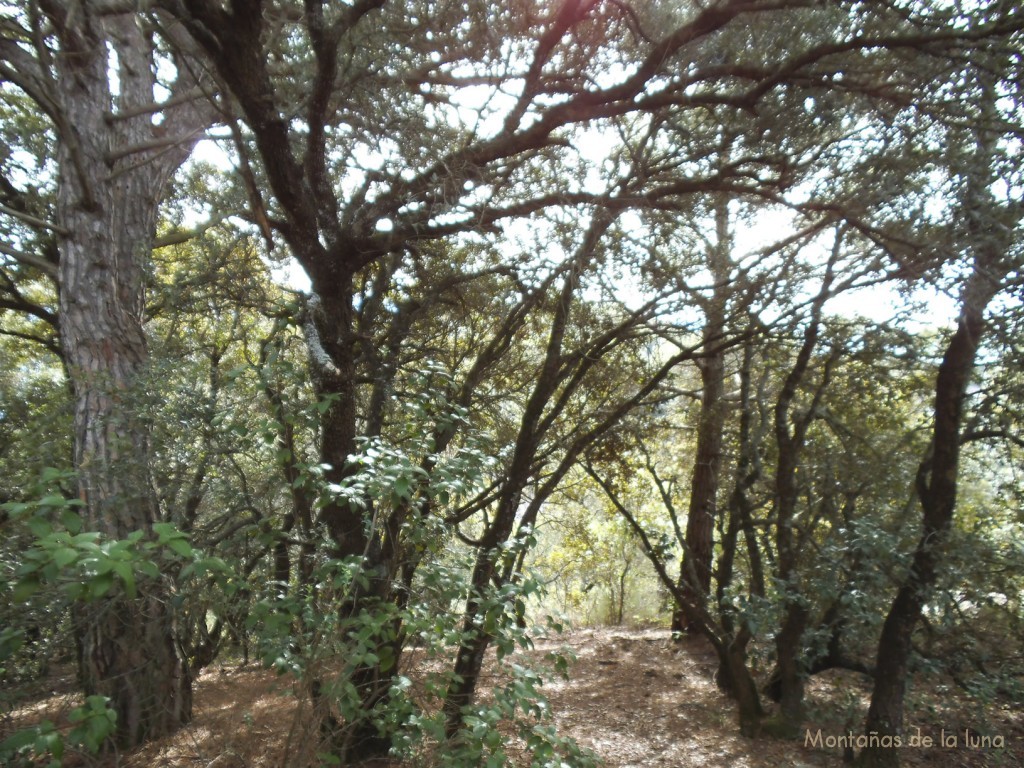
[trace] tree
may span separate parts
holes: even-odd
[[[976,113],[970,115],[965,137],[950,145],[957,150],[950,172],[958,178],[961,197],[954,205],[960,223],[950,240],[968,269],[960,285],[959,306],[960,314],[937,371],[931,421],[931,443],[917,473],[915,490],[922,517],[921,536],[914,550],[911,565],[892,602],[879,639],[876,679],[865,729],[891,742],[902,735],[904,700],[913,633],[935,585],[942,560],[942,544],[948,539],[956,509],[965,402],[986,331],[986,312],[994,299],[1006,287],[1008,277],[1019,272],[1022,264],[1017,232],[1024,215],[1024,208],[1009,189],[1001,200],[992,186],[1005,167],[1001,162],[1000,136],[1008,129],[1015,131],[1020,124],[1018,93],[1014,94],[1010,115],[999,114],[997,84],[1007,71],[1006,59],[996,52],[977,52],[964,78],[972,88]],[[898,766],[898,752],[885,743],[864,749],[859,762],[866,766]]]
[[[756,733],[763,713],[745,655],[756,634],[740,597],[786,615],[777,646],[783,700],[796,718],[809,635],[842,621],[807,593],[811,545],[832,541],[827,526],[864,522],[831,486],[842,474],[827,462],[827,419],[818,414],[842,346],[822,308],[839,285],[939,270],[947,259],[914,243],[942,227],[907,228],[926,211],[931,171],[914,165],[943,156],[947,143],[911,104],[936,76],[938,97],[960,82],[948,57],[1020,32],[1021,16],[1009,6],[964,10],[944,4],[830,4],[745,0],[632,8],[621,3],[432,3],[154,0],[139,5],[97,0],[71,6],[40,0],[14,6],[5,19],[0,52],[10,126],[34,124],[24,104],[37,103],[49,119],[60,178],[51,191],[44,172],[31,184],[17,167],[25,156],[44,168],[49,137],[23,139],[26,154],[4,158],[2,331],[47,344],[66,359],[78,400],[77,453],[89,524],[119,538],[167,517],[239,566],[237,610],[273,620],[263,649],[302,675],[330,750],[344,762],[381,755],[393,746],[409,701],[398,683],[402,649],[423,597],[463,604],[437,737],[459,748],[486,649],[519,617],[527,554],[545,503],[583,458],[615,453],[618,425],[635,411],[654,424],[677,394],[669,385],[679,365],[699,359],[701,405],[687,517],[653,462],[646,462],[685,567],[666,588],[719,650],[724,680],[741,699],[742,729]],[[211,325],[190,316],[188,340],[158,323],[145,328],[141,291],[161,190],[187,149],[199,84],[208,89],[234,146],[235,187],[193,191],[225,218],[245,193],[248,220],[271,254],[282,243],[311,279],[312,292],[272,309],[272,323],[250,322],[232,291],[210,296]],[[152,431],[133,394],[151,361],[144,331],[158,332],[204,384],[188,416],[190,435]],[[779,241],[734,260],[729,215],[765,209],[793,212]],[[864,271],[801,251],[827,229],[854,241]],[[209,658],[218,639],[205,626],[206,591],[187,610],[196,660]],[[176,668],[173,616],[149,600],[163,668]],[[663,577],[668,550],[633,513],[632,527]],[[242,273],[263,273],[252,248],[212,247]],[[636,300],[607,300],[616,272],[644,278]],[[426,583],[446,556],[461,563],[442,596]],[[127,742],[146,731],[130,702],[120,704]],[[769,325],[797,349],[751,345]],[[724,389],[730,365],[740,378],[736,412]],[[294,356],[300,328],[307,348],[309,383]],[[216,497],[247,517],[236,526],[213,507]],[[615,145],[596,160],[581,148],[597,137]],[[237,416],[232,396],[262,405]],[[160,91],[157,74],[174,71],[179,81]],[[188,68],[207,71],[216,83],[196,83]],[[153,471],[154,438],[168,460]],[[45,283],[58,278],[59,313]]]
[[[258,185],[249,189],[255,216],[279,232],[310,277],[313,289],[306,325],[319,395],[330,403],[321,422],[322,455],[329,482],[341,485],[353,471],[348,462],[372,414],[361,413],[360,361],[374,357],[360,332],[355,292],[368,273],[397,275],[400,265],[419,244],[435,239],[485,235],[502,221],[551,207],[669,205],[699,189],[776,198],[818,158],[814,147],[780,136],[780,123],[753,121],[760,139],[722,168],[710,168],[695,146],[687,174],[643,176],[644,182],[589,195],[569,179],[544,171],[575,160],[567,143],[578,126],[613,125],[618,116],[666,108],[685,113],[718,108],[724,113],[752,112],[779,92],[792,107],[820,91],[823,99],[848,90],[884,98],[893,88],[872,69],[884,52],[943,46],[967,33],[936,31],[931,16],[830,8],[814,14],[785,4],[725,3],[698,10],[677,8],[659,10],[666,36],[652,41],[641,18],[618,6],[566,3],[542,17],[479,5],[401,9],[372,1],[333,9],[320,2],[292,8],[233,1],[229,7],[189,2],[163,4],[186,26],[235,100],[252,142],[240,131],[240,150],[274,194],[266,203]],[[394,538],[383,548],[367,538],[366,508],[339,501],[323,508],[320,517],[338,555],[361,557],[372,586],[345,611],[352,615],[390,594],[396,569]],[[515,457],[484,544],[492,547],[507,538],[533,463],[540,414],[555,391],[543,373],[516,438]],[[487,639],[481,636],[462,651],[455,671],[465,682],[452,687],[450,731],[457,730],[458,713],[469,698]],[[853,208],[826,198],[807,206],[823,216],[837,215],[877,236]],[[608,86],[592,86],[591,66],[620,60],[630,74]],[[474,583],[481,591],[496,572],[495,555],[479,553]],[[366,669],[367,712],[379,702],[381,670]],[[795,47],[777,31],[798,21],[816,22]],[[478,108],[467,108],[465,87],[485,86],[494,98]],[[387,746],[371,728],[360,741],[371,755]],[[721,51],[730,47],[758,53],[723,65]],[[430,38],[409,33],[405,16],[413,13]],[[398,530],[406,510],[399,508],[383,530]],[[465,629],[473,631],[479,618],[471,598]],[[864,74],[835,85],[837,73],[850,69]],[[750,24],[761,13],[771,23]]]
[[[680,575],[680,587],[696,600],[703,601],[710,594],[715,526],[718,519],[718,498],[722,458],[722,442],[727,413],[725,398],[725,353],[720,346],[727,337],[728,329],[726,324],[729,299],[736,291],[731,260],[732,240],[729,217],[729,200],[723,196],[714,202],[715,236],[708,246],[707,261],[713,286],[709,297],[697,298],[706,319],[702,331],[706,353],[697,362],[701,380],[701,405],[687,513],[686,544]],[[678,610],[673,619],[673,631],[688,630],[683,612]]]
[[[355,289],[365,271],[428,240],[493,229],[498,222],[552,206],[600,203],[608,196],[582,192],[572,183],[546,189],[553,176],[538,170],[571,157],[566,138],[575,126],[642,109],[647,102],[694,101],[686,89],[703,79],[712,82],[721,74],[711,65],[693,77],[660,79],[672,70],[671,57],[761,7],[758,3],[737,2],[696,12],[675,14],[668,36],[643,45],[639,68],[622,82],[595,91],[586,86],[593,61],[634,60],[611,32],[638,33],[635,15],[620,7],[567,3],[543,16],[481,4],[435,4],[399,8],[373,1],[335,7],[323,2],[276,6],[256,1],[219,4],[167,0],[159,5],[181,22],[204,54],[236,104],[253,143],[239,143],[243,168],[257,165],[267,188],[249,184],[253,217],[280,234],[309,276],[313,288],[306,325],[318,394],[328,403],[321,422],[322,461],[328,483],[341,484],[352,471],[348,457],[354,454],[360,430],[358,361],[366,344],[357,333]],[[366,600],[386,598],[392,586],[393,556],[369,542],[362,510],[339,500],[319,513],[337,556],[364,557],[371,584]],[[475,109],[463,107],[464,90],[482,83],[496,94],[510,86],[520,95]],[[372,728],[360,739],[368,756],[385,748]],[[366,669],[366,691],[378,690],[379,670]],[[767,68],[753,77],[770,89],[776,70]],[[409,33],[412,14],[429,37]],[[484,580],[493,565],[483,565],[478,580]],[[358,598],[349,610],[355,616],[362,606]],[[374,708],[374,695],[368,693],[367,710]],[[638,198],[622,198],[620,208]]]
[[[57,179],[49,222],[28,212],[29,190],[19,190],[16,181],[6,180],[8,198],[25,201],[4,212],[41,233],[34,238],[46,255],[17,254],[15,259],[56,277],[59,297],[60,348],[74,389],[74,453],[82,515],[88,529],[119,540],[134,531],[149,531],[158,518],[148,479],[149,442],[145,423],[133,413],[134,385],[148,362],[143,327],[143,274],[155,234],[157,211],[168,178],[189,154],[192,133],[203,125],[187,101],[165,112],[160,126],[150,118],[164,109],[157,98],[157,44],[152,29],[142,29],[135,14],[94,2],[69,5],[41,0],[5,10],[0,65],[4,78],[22,91],[48,119],[55,138]],[[117,715],[117,741],[126,747],[172,731],[191,716],[191,688],[187,666],[179,653],[173,614],[159,581],[134,599],[113,598],[83,609],[80,615],[81,675],[85,693],[107,695]],[[188,71],[180,68],[169,101],[180,101],[196,83]]]
[[[477,540],[471,593],[466,605],[463,642],[458,652],[445,705],[449,736],[457,735],[473,696],[492,633],[487,630],[486,594],[491,583],[499,587],[516,581],[522,569],[521,547],[529,540],[543,505],[589,445],[607,433],[628,413],[647,404],[668,374],[682,361],[695,353],[689,346],[648,364],[649,371],[637,381],[619,382],[602,369],[646,335],[645,326],[661,307],[658,295],[636,309],[617,311],[595,328],[579,325],[578,313],[586,317],[586,303],[580,299],[588,278],[606,253],[602,242],[614,219],[607,210],[597,209],[559,273],[557,291],[552,290],[553,307],[543,336],[538,365],[513,431],[511,454],[494,493],[494,511]],[[565,420],[571,422],[566,435],[557,431],[566,427]]]
[[[45,115],[39,113],[30,97],[17,90],[6,88],[3,93],[2,141],[7,151],[0,174],[0,220],[3,228],[2,277],[0,284],[0,333],[18,339],[37,342],[59,358],[56,277],[57,255],[55,234],[46,224],[51,218],[52,194],[45,182],[38,181],[52,176],[54,172],[52,136]]]

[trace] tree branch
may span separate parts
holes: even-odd
[[[53,263],[34,255],[12,248],[4,243],[0,242],[0,253],[1,253],[14,259],[19,263],[39,270],[51,278],[56,279],[57,275],[57,265]]]

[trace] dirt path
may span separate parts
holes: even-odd
[[[808,684],[808,708],[813,718],[806,723],[805,738],[793,743],[765,737],[752,740],[739,736],[733,703],[720,692],[712,680],[718,664],[711,648],[699,638],[675,644],[665,630],[592,629],[576,631],[568,640],[578,658],[569,681],[546,686],[559,728],[598,754],[608,768],[805,768],[844,765],[842,744],[829,748],[804,745],[809,732],[812,743],[820,728],[822,740],[860,734],[870,691],[867,679],[851,673],[826,673]],[[1024,714],[1004,705],[987,708],[950,695],[939,685],[933,693],[919,696],[922,711],[908,713],[908,723],[917,723],[934,744],[901,749],[901,763],[907,768],[1005,768],[1024,766]],[[956,748],[943,749],[939,738],[944,730],[947,739],[956,736]]]
[[[673,644],[666,630],[587,629],[541,644],[532,655],[538,659],[564,645],[576,655],[569,681],[551,680],[542,688],[550,700],[558,730],[597,754],[606,768],[806,768],[842,765],[842,747],[818,748],[768,738],[746,739],[739,736],[732,703],[712,683],[716,662],[710,647],[698,639]],[[205,671],[196,684],[193,723],[170,738],[104,763],[125,768],[292,768],[311,736],[303,731],[309,720],[285,679],[260,669],[224,667]],[[907,718],[936,740],[934,747],[901,750],[902,764],[909,768],[989,768],[1024,766],[1024,715],[1004,705],[987,708],[950,696],[938,684],[932,699],[921,699],[924,714],[913,712]],[[812,735],[820,728],[824,737],[845,735],[851,721],[858,732],[867,691],[866,681],[855,676],[824,675],[809,686],[809,705],[815,719],[807,723]],[[56,722],[73,706],[74,696],[67,694],[47,697],[4,723],[5,728],[49,717]],[[1001,736],[1003,747],[971,748],[964,740]],[[943,750],[937,743],[942,730],[958,739],[957,748]],[[65,758],[65,766],[99,766],[94,760]],[[482,681],[482,688],[498,683],[491,664],[490,679]]]
[[[693,766],[752,768],[796,765],[793,745],[762,739],[755,744],[737,734],[731,702],[718,690],[713,681],[716,664],[713,652],[697,639],[675,645],[664,630],[637,631],[603,630],[582,630],[573,635],[570,643],[577,656],[570,681],[547,686],[559,730],[571,734],[582,744],[597,753],[609,768],[689,768]],[[803,765],[824,765],[828,763],[800,755]]]

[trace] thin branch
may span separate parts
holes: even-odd
[[[240,216],[243,212],[228,212],[216,216],[192,229],[174,231],[157,238],[154,242],[153,248],[157,249],[182,244],[198,237],[220,224],[232,216]]]
[[[120,160],[133,155],[171,148],[178,147],[184,144],[194,143],[206,137],[204,128],[200,128],[184,134],[169,137],[159,138],[119,148],[108,153],[106,157],[107,162],[112,164]]]
[[[37,343],[41,345],[60,359],[63,359],[63,353],[55,337],[43,337],[23,332],[0,328],[0,335],[12,337]]]
[[[40,219],[27,213],[21,212],[0,203],[0,213],[6,214],[34,227],[47,229],[63,236],[69,236],[70,232],[54,223]]]
[[[961,436],[960,441],[961,445],[976,441],[996,439],[1007,440],[1020,447],[1024,448],[1024,438],[1003,429],[981,429],[966,432]]]
[[[14,84],[23,91],[49,116],[56,121],[60,113],[55,97],[50,87],[51,83],[44,69],[40,66],[39,62],[12,40],[8,38],[0,38],[0,77]]]
[[[40,270],[52,278],[56,279],[57,275],[57,265],[39,257],[10,247],[0,241],[0,253],[15,259],[18,263]]]
[[[107,112],[106,119],[110,122],[116,122],[142,116],[157,114],[175,106],[207,101],[210,95],[202,89],[197,88],[185,93],[171,97],[162,102],[152,102],[148,104],[137,105],[127,109],[123,109],[116,112]]]

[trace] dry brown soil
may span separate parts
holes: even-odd
[[[586,629],[537,646],[537,658],[565,644],[576,656],[570,679],[545,684],[559,730],[596,753],[607,768],[809,768],[813,766],[841,766],[843,750],[769,738],[747,739],[738,735],[731,702],[713,685],[715,658],[709,647],[699,639],[673,643],[666,630]],[[224,666],[205,671],[196,683],[194,721],[174,736],[134,752],[96,761],[81,757],[68,758],[65,765],[137,768],[288,768],[301,762],[308,718],[284,679],[262,669]],[[936,742],[934,746],[901,749],[902,765],[917,768],[987,768],[1024,766],[1024,716],[1003,703],[985,707],[953,695],[936,682],[933,691],[912,697],[917,709],[908,713],[908,723]],[[820,728],[823,739],[859,731],[868,691],[865,681],[852,674],[826,673],[813,681],[808,692],[812,719],[806,725],[812,739]],[[57,721],[74,703],[74,695],[56,693],[5,718],[0,731],[46,716]],[[985,736],[997,746],[973,747],[966,745],[965,728],[972,742]],[[955,748],[940,747],[941,732],[958,741]],[[497,682],[493,667],[485,686]]]

